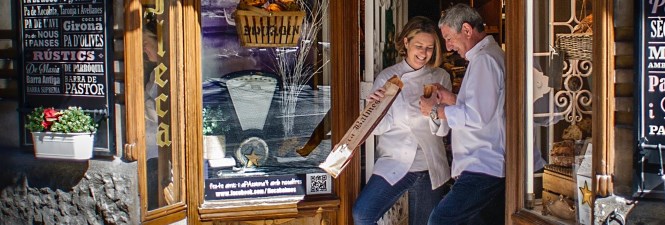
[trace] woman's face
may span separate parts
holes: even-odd
[[[417,70],[421,68],[427,64],[430,60],[433,54],[435,46],[435,36],[432,34],[422,32],[417,34],[409,41],[408,38],[404,38],[404,45],[406,49],[406,61],[412,68]]]

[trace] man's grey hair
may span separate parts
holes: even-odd
[[[465,4],[460,3],[453,6],[447,9],[444,14],[441,18],[438,23],[438,27],[440,28],[444,25],[448,26],[454,30],[459,33],[461,30],[464,23],[470,24],[473,28],[479,32],[484,32],[484,23],[482,18],[476,10]]]

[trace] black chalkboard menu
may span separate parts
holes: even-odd
[[[638,139],[642,139],[647,145],[665,144],[665,0],[658,1],[640,1],[638,8],[639,15],[636,27],[637,34],[634,36],[639,40],[636,45],[637,58],[639,62],[636,67],[637,71],[638,83],[637,89],[639,93],[636,99],[638,115]]]
[[[33,107],[40,106],[62,108],[69,106],[79,106],[85,109],[106,109],[108,104],[108,96],[110,92],[108,83],[109,65],[109,42],[111,38],[107,35],[107,3],[103,0],[22,0],[21,11],[21,41],[23,58],[22,93],[24,104]]]
[[[112,131],[111,113],[113,109],[112,97],[114,93],[109,74],[113,74],[112,69],[112,56],[111,15],[111,6],[112,0],[20,0],[19,20],[21,60],[19,65],[21,73],[21,114],[24,115],[36,107],[53,107],[57,109],[62,109],[72,106],[78,106],[91,113],[100,122],[95,141],[95,147],[111,149]],[[30,138],[26,138],[27,131],[21,137],[23,145],[30,144]]]

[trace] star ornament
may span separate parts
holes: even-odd
[[[260,157],[253,152],[249,155],[245,155],[245,156],[248,160],[246,167],[257,166],[258,168],[259,164],[258,161]]]
[[[582,204],[588,204],[590,208],[591,206],[592,198],[593,194],[591,190],[590,190],[586,181],[584,183],[584,187],[579,187],[581,193],[583,198],[582,200]]]

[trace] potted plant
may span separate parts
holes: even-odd
[[[92,157],[92,153],[94,141],[94,136],[97,129],[97,125],[93,120],[91,116],[87,114],[79,107],[72,107],[62,110],[57,110],[53,108],[49,108],[37,107],[29,115],[28,113],[25,128],[31,132],[33,139],[34,148],[36,157],[41,158],[75,159],[78,160],[88,159]]]
[[[235,163],[230,159],[226,159],[225,150],[225,134],[230,130],[229,117],[223,110],[221,106],[207,106],[203,108],[203,129],[202,129],[204,137],[203,143],[204,143],[203,151],[204,151],[203,157],[209,160],[212,167],[217,167],[228,164],[234,165]]]

